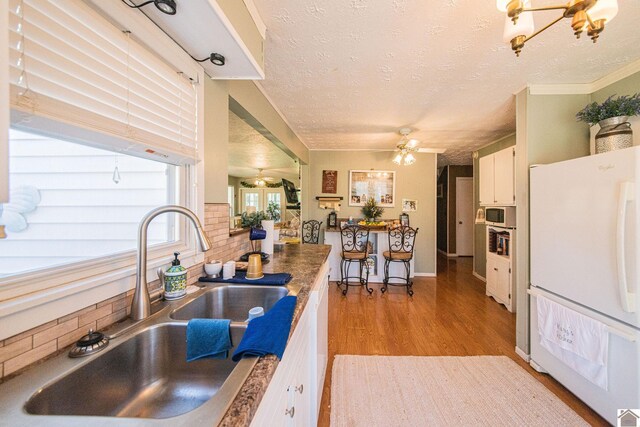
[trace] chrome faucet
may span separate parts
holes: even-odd
[[[203,230],[200,222],[197,216],[190,210],[181,206],[175,205],[167,205],[155,209],[146,214],[141,220],[138,231],[137,257],[136,274],[136,283],[135,290],[131,307],[131,318],[134,320],[141,320],[146,318],[151,314],[150,305],[151,306],[146,274],[147,270],[147,233],[150,222],[157,216],[163,213],[173,212],[182,214],[188,217],[194,225],[200,246],[204,253],[211,248],[211,243]]]

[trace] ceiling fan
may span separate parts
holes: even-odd
[[[416,159],[413,153],[418,151],[417,145],[419,144],[419,141],[415,139],[409,139],[408,135],[412,132],[410,128],[403,128],[398,131],[402,135],[402,139],[397,144],[395,156],[392,161],[398,165],[405,165],[407,166],[415,163]]]
[[[258,169],[258,172],[254,180],[254,184],[259,187],[264,187],[267,183],[275,180],[275,178],[267,176],[263,176],[263,169]]]

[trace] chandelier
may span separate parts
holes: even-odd
[[[408,136],[411,132],[411,129],[407,128],[403,128],[398,132],[403,136],[401,140],[397,145],[393,162],[398,165],[403,165],[407,166],[415,163],[416,159],[413,153],[417,151],[417,147],[418,141],[414,139],[409,139]]]
[[[585,31],[592,40],[596,42],[606,23],[612,20],[618,12],[617,0],[571,0],[564,5],[557,5],[531,8],[531,0],[497,0],[497,9],[506,13],[504,33],[504,42],[509,43],[518,57],[525,43],[564,18],[571,18],[571,26],[577,38]],[[537,31],[534,30],[533,11],[562,10],[562,15]]]

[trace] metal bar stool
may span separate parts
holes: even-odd
[[[310,220],[302,222],[302,243],[319,244],[319,238],[320,230],[322,222],[315,220]]]
[[[342,248],[341,255],[341,279],[337,287],[346,286],[342,291],[343,295],[347,294],[349,286],[364,286],[370,295],[374,290],[368,286],[369,269],[367,263],[369,247],[369,229],[365,227],[361,227],[354,225],[350,225],[341,229],[341,244]],[[359,266],[359,276],[348,276],[350,267],[353,262],[358,262]],[[349,279],[355,279],[358,283],[349,283]],[[366,275],[363,279],[363,270],[366,269]]]
[[[418,230],[407,226],[400,226],[389,230],[388,234],[389,242],[389,250],[382,253],[385,259],[384,270],[384,276],[383,285],[381,289],[382,294],[386,291],[389,285],[396,286],[405,286],[410,297],[414,293],[412,289],[413,282],[410,278],[410,263],[413,257],[415,240]],[[391,262],[400,262],[404,265],[406,276],[389,276],[389,267]],[[391,278],[396,279],[401,279],[405,283],[388,283]]]

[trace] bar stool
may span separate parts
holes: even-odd
[[[361,227],[354,225],[350,225],[341,229],[341,244],[342,248],[341,253],[341,280],[338,284],[338,288],[343,285],[346,287],[342,290],[343,295],[347,294],[349,286],[364,286],[370,295],[374,290],[368,286],[369,269],[367,263],[369,247],[369,229],[365,227]],[[359,266],[359,276],[349,276],[349,268],[353,262],[358,262]],[[357,279],[358,283],[349,283],[349,279]],[[366,269],[366,275],[363,279],[363,269]]]
[[[412,287],[413,283],[410,278],[410,263],[413,257],[415,239],[418,232],[418,228],[414,229],[407,226],[400,226],[395,228],[390,229],[388,233],[389,243],[389,250],[382,253],[385,259],[384,270],[384,276],[383,285],[381,289],[382,294],[386,291],[389,285],[396,286],[406,286],[409,296],[413,296],[413,292]],[[405,277],[389,275],[389,267],[391,262],[400,262],[404,264],[406,275]],[[400,279],[405,283],[388,283],[391,278]]]
[[[302,223],[302,243],[305,244],[305,243],[318,244],[319,242],[319,234],[322,222],[315,220],[309,220]]]

